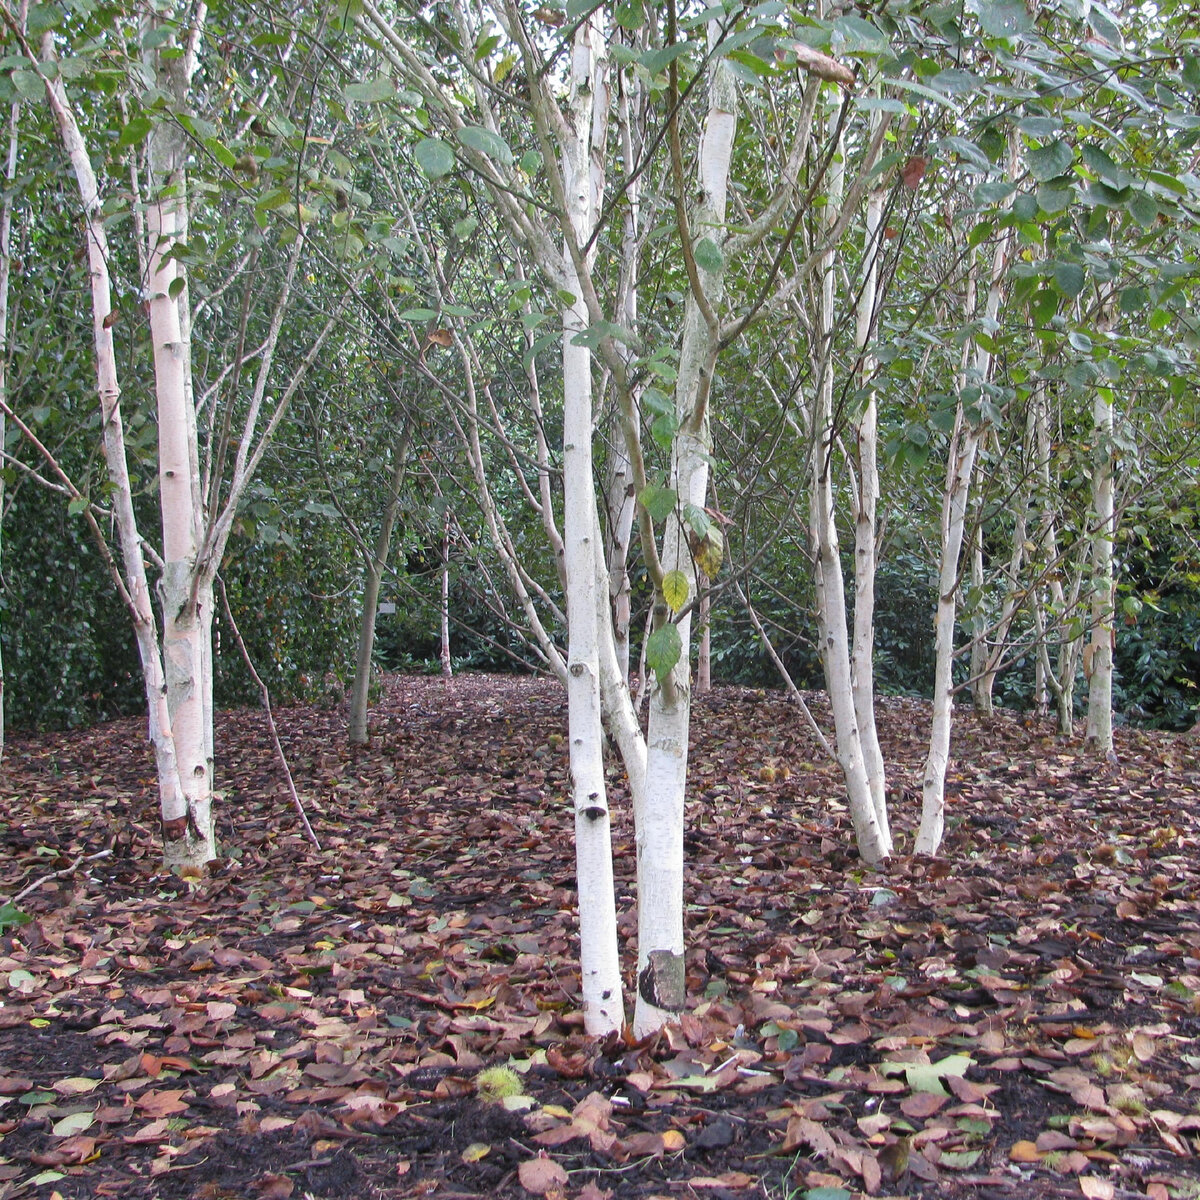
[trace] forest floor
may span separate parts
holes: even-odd
[[[911,856],[928,706],[894,698],[879,705],[899,853],[882,871],[856,859],[839,775],[783,696],[722,687],[696,704],[686,847],[689,1010],[681,1023],[644,1045],[586,1039],[579,1011],[571,813],[566,802],[565,705],[554,683],[470,675],[452,680],[392,678],[374,714],[371,747],[350,749],[340,709],[287,708],[277,719],[323,851],[304,840],[258,711],[219,715],[222,860],[210,877],[180,880],[159,871],[152,761],[138,720],[68,734],[11,738],[0,776],[0,904],[38,883],[16,908],[0,908],[0,1197],[282,1200],[287,1197],[736,1198],[843,1200],[854,1196],[1200,1199],[1200,748],[1186,736],[1119,731],[1119,766],[1098,766],[1048,725],[1002,713],[987,724],[961,713],[955,727],[946,846],[936,861]],[[611,767],[620,927],[630,964],[635,930],[633,829],[621,775]],[[480,1072],[504,1063],[515,1070],[498,1083]]]

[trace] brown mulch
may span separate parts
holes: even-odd
[[[781,696],[723,687],[695,704],[687,841],[688,1014],[646,1045],[586,1039],[580,1024],[563,696],[555,684],[525,678],[390,679],[374,714],[371,747],[350,749],[339,709],[288,708],[278,716],[292,767],[324,849],[309,846],[296,824],[259,712],[227,712],[217,720],[222,861],[205,879],[177,879],[158,870],[153,768],[140,720],[66,734],[10,738],[0,776],[0,903],[41,881],[16,908],[0,908],[0,1196],[152,1198],[423,1197],[758,1197],[845,1200],[848,1196],[1186,1198],[1200,1197],[1200,908],[1197,903],[1200,751],[1189,737],[1119,731],[1119,767],[1097,765],[1047,724],[1010,715],[957,718],[946,847],[937,861],[911,857],[928,706],[914,700],[881,700],[879,717],[891,779],[898,855],[880,871],[856,859],[838,773]],[[620,926],[631,968],[635,926],[633,829],[617,763],[610,765]],[[506,1063],[512,1097],[498,1098],[480,1073]]]

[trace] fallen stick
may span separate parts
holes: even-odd
[[[216,583],[220,591],[224,612],[250,675],[259,688],[262,701],[276,753],[283,770],[293,805],[299,817],[307,837],[317,850],[322,850],[321,844],[310,824],[300,799],[279,737],[272,710],[267,686],[255,669],[232,613],[223,581],[219,576]]]
[[[46,883],[57,878],[73,873],[85,861],[89,862],[111,856],[112,850],[108,848],[89,855],[81,854],[68,866],[57,871],[46,874],[16,894],[7,903],[16,906],[20,901]]]

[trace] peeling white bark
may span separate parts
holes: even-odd
[[[571,789],[575,818],[576,873],[579,898],[583,1007],[586,1031],[597,1036],[621,1028],[624,1020],[612,865],[610,818],[604,769],[600,661],[600,605],[597,557],[601,553],[592,450],[594,427],[591,350],[574,342],[590,321],[573,255],[567,250],[563,256],[563,272],[576,301],[563,309],[563,389],[564,560],[567,585],[568,652],[567,681]],[[563,148],[563,171],[570,225],[578,246],[585,244],[594,229],[603,185],[592,149],[596,125],[603,127],[606,111],[595,99],[605,92],[605,47],[598,19],[581,22],[573,43],[568,131]]]
[[[691,612],[677,621],[682,647],[680,660],[665,683],[652,686],[650,694],[644,790],[634,794],[637,831],[638,927],[637,993],[633,1029],[636,1036],[644,1036],[677,1017],[685,1003],[683,904],[684,820],[690,714],[690,652]],[[684,328],[676,390],[676,415],[680,427],[672,449],[671,483],[681,506],[691,503],[703,508],[707,497],[709,450],[708,392],[715,363],[717,330],[704,316],[719,307],[724,291],[724,262],[713,272],[697,265],[702,296],[690,290],[685,307]],[[737,90],[726,60],[718,57],[709,71],[709,104],[699,149],[700,198],[690,219],[694,237],[724,242],[728,179],[737,119]],[[697,594],[696,567],[679,521],[671,518],[665,528],[661,560],[664,571],[680,570],[688,581],[690,597]],[[709,41],[718,35],[712,26]]]
[[[1116,524],[1114,494],[1113,443],[1115,400],[1110,389],[1097,388],[1093,400],[1093,433],[1094,451],[1092,477],[1094,519],[1097,530],[1092,542],[1091,619],[1088,671],[1088,696],[1086,746],[1098,756],[1115,762],[1112,719],[1113,657],[1115,638],[1115,586],[1113,551]]]
[[[972,372],[963,371],[959,381],[959,401],[949,450],[941,519],[941,557],[935,625],[935,647],[936,659],[929,747],[924,767],[921,819],[914,847],[918,854],[936,855],[943,839],[945,818],[945,787],[953,712],[953,661],[959,568],[973,470],[979,446],[988,426],[983,420],[972,420],[961,398],[968,381],[981,388],[988,384],[993,355],[976,343]],[[985,327],[992,328],[999,310],[1013,236],[1006,232],[996,243],[991,266],[989,288],[983,314]],[[968,285],[967,312],[974,311],[973,275]],[[964,359],[970,352],[969,343],[964,349]]]

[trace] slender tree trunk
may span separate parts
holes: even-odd
[[[638,947],[637,994],[633,1028],[636,1036],[644,1036],[677,1017],[685,1003],[683,904],[684,811],[690,720],[690,648],[691,616],[689,610],[676,622],[681,646],[680,659],[665,681],[656,682],[650,693],[644,794],[635,798],[638,881]],[[715,313],[724,293],[724,259],[711,270],[699,263],[686,303],[676,396],[676,416],[680,427],[673,441],[671,483],[680,506],[706,506],[710,452],[708,395],[720,343]],[[716,243],[723,243],[729,170],[737,121],[737,91],[727,60],[717,57],[709,71],[709,106],[699,149],[699,200],[689,222],[679,224]],[[687,580],[689,597],[697,596],[695,561],[678,519],[666,522],[661,560],[664,571],[679,570]],[[711,45],[719,34],[714,23],[709,32]]]
[[[93,334],[104,453],[111,491],[111,502],[125,573],[114,580],[132,620],[148,705],[149,733],[155,754],[160,807],[164,827],[173,822],[177,828],[188,829],[190,808],[180,778],[167,695],[167,686],[143,552],[143,541],[137,525],[127,461],[114,343],[111,330],[113,309],[108,265],[110,254],[97,183],[88,152],[63,88],[61,75],[46,81],[46,89],[54,119],[77,181],[85,223],[85,249],[90,275]],[[48,34],[43,43],[46,61],[53,61],[53,41]]]
[[[1093,502],[1097,531],[1092,543],[1091,618],[1090,642],[1085,652],[1088,682],[1086,745],[1096,755],[1115,762],[1112,718],[1113,654],[1115,639],[1115,583],[1113,557],[1115,529],[1114,480],[1113,462],[1114,398],[1110,389],[1097,388],[1093,401],[1094,455],[1092,476]]]
[[[597,567],[599,519],[596,504],[592,443],[594,427],[590,350],[574,341],[590,321],[571,252],[563,254],[564,271],[576,300],[563,310],[563,417],[564,547],[567,588],[568,646],[567,681],[571,787],[575,818],[576,873],[579,898],[583,1005],[586,1031],[597,1035],[620,1029],[624,1021],[611,850],[610,820],[604,771],[600,665],[599,577]],[[570,107],[562,154],[569,220],[577,244],[585,245],[594,228],[600,197],[590,169],[593,120],[604,120],[596,105],[596,90],[605,87],[606,51],[598,19],[581,22],[572,47]]]
[[[884,852],[890,854],[892,846],[887,808],[885,767],[875,719],[873,655],[879,497],[877,411],[876,393],[872,383],[876,361],[869,348],[876,325],[882,231],[883,192],[872,192],[867,204],[864,254],[867,263],[856,319],[856,343],[860,359],[859,383],[869,391],[867,401],[856,428],[857,482],[853,512],[855,523],[855,596],[851,668],[855,713],[867,782]]]
[[[407,422],[396,447],[388,495],[374,552],[367,564],[354,679],[352,684],[349,709],[348,738],[351,743],[365,744],[369,741],[368,711],[378,604],[382,579],[389,557],[391,540],[399,508],[401,492],[407,471],[411,432]]]
[[[10,108],[9,133],[5,166],[5,188],[0,200],[0,400],[8,404],[8,389],[7,366],[9,354],[8,333],[9,300],[11,271],[12,186],[16,176],[18,145],[18,124],[20,105],[15,101]],[[0,652],[0,757],[4,755],[6,732],[3,656]],[[5,445],[6,417],[0,411],[0,447]],[[25,27],[28,3],[22,4],[18,17],[21,28]],[[0,476],[0,514],[3,510],[5,493],[4,479]]]
[[[161,583],[163,657],[170,725],[181,783],[188,802],[184,820],[163,818],[165,864],[176,869],[198,868],[217,856],[212,810],[213,780],[211,637],[213,610],[211,578],[198,569],[198,554],[203,534],[195,413],[192,406],[191,367],[180,310],[186,290],[183,271],[172,251],[187,238],[187,143],[183,130],[171,120],[155,124],[148,140],[149,190],[146,223],[150,330],[153,350],[159,439],[159,497],[164,565]],[[148,52],[160,88],[182,107],[187,104],[190,81],[187,58],[170,39],[171,45]],[[157,17],[147,21],[148,31],[157,32],[161,26]]]
[[[869,783],[859,723],[839,536],[834,505],[833,468],[838,437],[834,419],[835,356],[833,343],[837,326],[837,252],[832,246],[823,259],[818,306],[818,341],[815,366],[817,379],[814,409],[810,509],[817,627],[828,696],[834,720],[836,756],[843,774],[858,851],[867,863],[877,863],[891,852],[885,812],[882,821]],[[824,225],[830,229],[840,214],[844,188],[840,145],[824,210]],[[856,520],[856,551],[862,547]]]
[[[448,506],[443,517],[443,535],[441,551],[441,561],[440,630],[440,650],[441,672],[443,678],[450,679],[453,674],[450,638],[449,602],[450,598],[450,556],[452,515]]]
[[[701,628],[697,667],[696,691],[698,695],[704,695],[711,691],[712,684],[711,669],[711,594],[708,585],[702,581],[699,600],[699,612]]]
[[[986,581],[984,568],[982,514],[971,548],[971,586],[975,601],[970,627],[972,637],[970,662],[971,692],[973,706],[976,714],[990,719],[994,714],[994,707],[990,688],[985,688],[984,681],[987,674],[989,623],[985,593]]]
[[[914,848],[917,853],[936,855],[943,839],[945,814],[945,780],[948,763],[953,704],[953,662],[959,567],[973,470],[980,443],[986,429],[981,415],[972,420],[961,398],[967,382],[965,364],[954,429],[950,443],[941,518],[941,561],[935,624],[936,661],[929,748],[924,767],[922,813]],[[1006,232],[996,244],[990,274],[990,284],[984,311],[985,325],[990,328],[997,319],[1012,237]],[[976,346],[971,383],[978,388],[981,401],[988,385],[993,355],[981,346]],[[967,312],[974,312],[973,270],[967,288]],[[969,354],[969,346],[964,347],[964,357]]]

